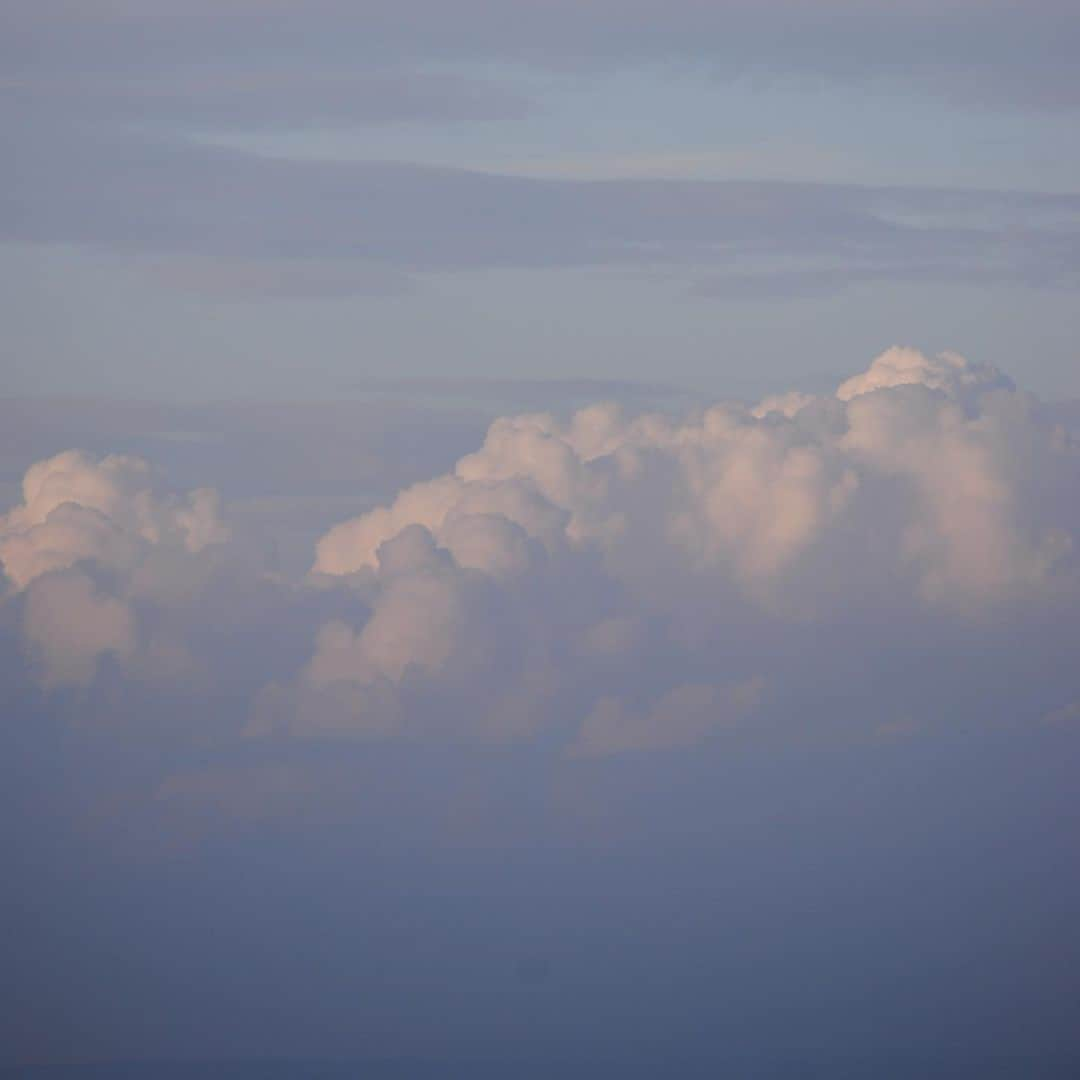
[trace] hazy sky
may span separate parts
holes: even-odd
[[[1080,91],[1074,70],[1080,23],[1072,2],[790,3],[608,0],[409,2],[8,2],[0,15],[6,182],[0,213],[8,392],[156,398],[335,397],[372,375],[675,377],[727,389],[752,379],[761,388],[843,374],[891,343],[957,350],[998,364],[1042,394],[1080,394],[1076,292],[1080,219]]]
[[[0,278],[6,334],[0,405],[0,1068],[98,1063],[82,1077],[577,1077],[1070,1078],[1080,1075],[1080,788],[1080,171],[1080,11],[1074,3],[649,0],[11,0],[0,4]]]
[[[575,383],[477,384],[468,403],[451,404],[441,383],[336,403],[195,405],[7,400],[0,573],[0,915],[6,967],[0,983],[0,1063],[275,1060],[282,1076],[423,1075],[714,1076],[1074,1076],[1080,1055],[1076,764],[1080,753],[1080,412],[1039,402],[990,364],[893,348],[825,394],[794,392],[704,409],[663,389]],[[199,1064],[168,1074],[146,1065],[102,1076],[208,1076]],[[591,390],[623,396],[615,402],[570,407]],[[291,1059],[352,1061],[322,1073]],[[508,399],[541,412],[497,415]],[[263,1077],[263,1065],[209,1075]]]

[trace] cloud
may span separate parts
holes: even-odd
[[[896,347],[826,397],[787,394],[752,407],[718,405],[682,420],[662,415],[625,416],[615,405],[589,406],[564,423],[545,413],[503,418],[492,424],[482,449],[461,459],[452,473],[411,486],[392,502],[332,528],[319,542],[312,578],[324,588],[346,585],[364,614],[324,625],[297,683],[268,690],[252,731],[417,737],[436,732],[516,738],[535,735],[550,716],[578,715],[568,752],[578,756],[687,744],[709,737],[762,703],[757,687],[783,677],[747,644],[729,649],[740,633],[786,652],[811,629],[873,667],[881,662],[850,636],[852,618],[873,624],[879,649],[910,648],[895,625],[949,638],[959,627],[991,625],[1004,612],[1054,611],[1078,590],[1075,502],[1061,497],[1077,483],[1077,456],[1062,446],[1034,403],[997,370],[948,353],[934,358]]]
[[[762,419],[772,413],[777,413],[789,419],[793,418],[801,409],[815,401],[814,396],[800,391],[791,391],[782,394],[768,395],[756,404],[751,410],[751,414],[758,419]]]
[[[600,406],[579,411],[567,426],[544,414],[496,420],[481,450],[462,459],[452,474],[408,488],[392,503],[335,528],[319,542],[315,571],[340,575],[376,567],[380,545],[412,523],[449,537],[464,519],[478,513],[499,515],[555,553],[563,546],[591,544],[617,565],[624,551],[642,544],[662,545],[670,562],[727,575],[743,588],[780,585],[785,574],[877,485],[900,473],[909,479],[908,495],[929,512],[940,487],[953,497],[969,494],[976,505],[997,508],[1022,493],[1006,466],[1007,444],[1029,423],[1027,402],[997,370],[950,354],[930,359],[911,349],[891,349],[876,360],[867,372],[842,383],[833,401],[796,394],[768,399],[749,411],[721,404],[681,424],[658,415],[626,419],[616,407]],[[954,529],[931,521],[928,527],[940,543],[970,540],[983,529]],[[872,395],[873,390],[912,387],[913,396]],[[971,400],[982,414],[969,418],[957,409]],[[1001,585],[1011,578],[1003,566]],[[481,558],[475,568],[491,570]]]
[[[0,517],[0,565],[13,597],[23,592],[23,637],[31,655],[39,660],[43,683],[49,687],[66,685],[85,686],[93,683],[99,660],[108,654],[137,665],[142,675],[172,679],[187,673],[188,657],[183,644],[159,628],[139,627],[135,605],[183,606],[181,596],[192,584],[192,569],[204,551],[226,543],[230,533],[221,518],[217,492],[201,488],[181,497],[165,490],[144,460],[118,454],[97,459],[75,449],[31,465],[22,482],[23,501]]]
[[[593,998],[612,1002],[594,1046],[623,1046],[628,1014],[665,1036],[658,1062],[691,1014],[703,1046],[715,1046],[715,993],[738,982],[744,1045],[773,1045],[778,987],[798,986],[805,956],[830,957],[829,1068],[850,1053],[853,1015],[869,1048],[882,1045],[878,988],[917,958],[936,999],[897,996],[888,1016],[926,1008],[892,1043],[933,1028],[933,1016],[971,993],[955,971],[997,974],[998,990],[969,1014],[980,1037],[1022,986],[1049,1002],[1076,998],[1064,977],[1047,990],[1044,964],[1028,964],[1031,941],[1054,958],[1075,916],[1074,820],[1080,614],[1080,452],[1075,410],[1047,408],[978,363],[891,349],[837,393],[660,413],[596,403],[574,413],[504,415],[456,466],[325,532],[311,575],[286,578],[259,555],[267,539],[165,482],[143,460],[68,451],[31,467],[19,503],[3,517],[4,594],[0,602],[0,834],[11,904],[12,1045],[44,1057],[33,1033],[61,1016],[64,1052],[149,1060],[192,1053],[190,1016],[200,1017],[200,1055],[266,1051],[266,1016],[282,1017],[280,1054],[359,1053],[427,1036],[433,1055],[472,1038],[490,1062],[491,1004],[508,996],[509,1046],[535,1037],[579,1047],[597,1028]],[[804,1010],[790,1060],[823,1043],[818,983]],[[551,955],[549,991],[518,985],[519,956]],[[1032,1047],[1069,1037],[1075,1026],[1049,1007],[1050,1027],[1021,1026]],[[1000,960],[1003,927],[1030,926],[1019,966]],[[118,955],[140,957],[101,1005],[102,968]],[[315,440],[328,469],[345,470],[353,443]],[[161,1016],[185,1018],[165,1031],[127,1022],[150,999]],[[291,505],[297,531],[326,519],[314,495]],[[357,1034],[357,999],[379,1004]],[[539,1037],[533,1019],[537,1002],[550,1011]],[[446,1022],[445,1000],[470,1010]],[[281,506],[266,529],[290,520]]]
[[[961,400],[982,392],[998,388],[1014,390],[1012,382],[991,365],[975,363],[953,353],[944,353],[936,357],[928,358],[916,350],[908,348],[893,348],[878,357],[868,370],[843,382],[835,394],[843,402],[875,390],[901,386],[913,385],[941,391],[951,398]]]
[[[130,608],[117,598],[100,594],[88,577],[77,572],[50,573],[29,593],[24,614],[24,634],[32,652],[40,654],[43,684],[47,688],[65,685],[86,685],[93,681],[98,659],[109,652],[119,658],[129,657],[136,648],[135,620]]]
[[[0,215],[0,236],[18,243],[62,243],[136,256],[168,256],[184,288],[310,295],[404,288],[403,274],[499,268],[654,267],[707,277],[697,290],[785,296],[872,280],[989,280],[1045,287],[1070,285],[1080,269],[1080,197],[772,182],[649,180],[576,181],[532,178],[390,162],[289,160],[188,142],[70,132],[58,139],[39,132],[23,138],[13,126],[6,133],[14,166]],[[205,260],[223,260],[212,273]]]
[[[89,560],[113,570],[131,570],[148,546],[172,546],[191,554],[227,539],[228,533],[220,519],[218,496],[212,489],[198,489],[183,498],[155,491],[155,479],[146,461],[114,454],[97,461],[75,449],[34,464],[27,471],[22,484],[23,502],[0,517],[0,563],[13,586],[20,590],[45,573]]]
[[[1023,679],[1007,691],[984,692],[1010,664],[1045,664],[1010,638],[1010,628],[1054,624],[1056,640],[1069,640],[1079,588],[1077,500],[1080,459],[1060,410],[1046,410],[994,368],[956,356],[893,348],[829,395],[782,394],[753,405],[722,403],[684,415],[626,412],[618,404],[591,404],[564,420],[546,412],[506,416],[492,422],[482,445],[445,474],[408,486],[390,501],[331,527],[318,541],[310,576],[292,581],[268,570],[253,532],[228,533],[213,492],[172,493],[139,459],[65,452],[28,469],[22,503],[0,518],[0,554],[22,644],[46,688],[139,685],[142,691],[232,702],[228,736],[278,746],[291,740],[546,745],[573,759],[677,749],[791,726],[794,711],[825,693],[848,697],[833,722],[871,733],[905,716],[1015,708],[1043,715],[1080,692],[1062,668],[1025,704]],[[297,498],[277,512],[296,515],[300,534],[321,503]],[[936,705],[920,698],[922,685],[935,687]],[[922,672],[914,685],[902,674],[912,663]]]

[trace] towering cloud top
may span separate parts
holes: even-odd
[[[825,684],[850,688],[877,670],[879,686],[914,648],[945,685],[960,680],[969,637],[1049,618],[1077,630],[1080,463],[1073,440],[996,369],[949,354],[933,357],[897,347],[827,396],[788,394],[758,404],[722,403],[681,418],[660,414],[629,416],[614,404],[593,405],[564,421],[548,414],[509,416],[494,421],[481,448],[461,459],[452,472],[406,489],[389,504],[337,525],[319,540],[309,580],[290,584],[261,574],[256,559],[214,560],[226,536],[212,492],[163,492],[145,462],[115,456],[96,462],[74,450],[31,467],[22,504],[0,519],[0,558],[13,595],[22,591],[20,631],[47,684],[91,686],[109,664],[145,684],[200,671],[204,690],[220,677],[249,702],[241,721],[248,736],[552,739],[574,758],[685,746],[746,721],[771,722]],[[222,627],[251,654],[247,666],[225,664],[211,644]],[[1080,693],[1064,676],[1048,700],[1060,710]],[[222,610],[223,588],[238,598]]]
[[[992,365],[972,362],[954,353],[946,352],[930,359],[915,349],[894,347],[875,359],[868,370],[843,382],[835,393],[838,399],[846,401],[874,390],[900,386],[915,385],[941,391],[954,400],[961,400],[991,389],[1015,389],[1014,384]]]
[[[999,370],[949,354],[929,358],[912,349],[893,348],[877,358],[866,372],[842,382],[833,400],[797,394],[768,399],[752,409],[722,404],[681,421],[658,415],[627,418],[613,405],[580,410],[565,426],[547,414],[500,419],[491,427],[482,450],[461,459],[453,473],[405,490],[393,503],[333,528],[319,543],[315,571],[340,576],[378,567],[380,546],[411,526],[422,526],[462,566],[500,576],[526,567],[525,537],[553,555],[563,550],[599,552],[608,568],[630,582],[662,572],[698,575],[705,587],[731,586],[764,602],[799,584],[799,565],[824,554],[854,527],[868,525],[875,502],[904,507],[894,532],[876,532],[864,553],[883,571],[908,577],[928,604],[982,603],[1013,587],[1034,586],[1062,568],[1068,542],[1052,519],[1068,508],[1035,507],[1030,497],[1063,462],[1033,416],[1033,405]]]
[[[874,649],[912,647],[892,640],[894,625],[991,626],[1003,611],[1046,613],[1077,593],[1076,560],[1078,461],[1031,400],[996,369],[949,354],[933,357],[895,347],[827,398],[794,393],[756,405],[720,404],[681,420],[662,415],[627,417],[613,404],[587,407],[565,424],[548,414],[508,417],[494,422],[481,449],[459,461],[453,472],[405,490],[392,503],[334,527],[318,542],[314,581],[348,583],[365,604],[363,619],[325,625],[298,683],[264,694],[254,730],[335,731],[386,735],[434,724],[503,735],[522,734],[571,705],[584,719],[573,752],[593,754],[693,742],[753,709],[789,677],[781,656],[812,627],[847,657],[865,653],[868,643],[850,635],[853,619],[873,628]],[[757,641],[756,648],[731,648],[740,639]]]

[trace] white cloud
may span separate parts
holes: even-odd
[[[72,449],[30,466],[22,483],[23,502],[0,517],[0,563],[12,594],[25,593],[22,634],[27,649],[39,660],[42,683],[47,687],[91,684],[102,656],[109,653],[130,665],[129,675],[172,681],[190,675],[190,659],[184,644],[160,628],[139,627],[134,600],[175,603],[191,583],[189,565],[205,549],[228,540],[216,492],[202,488],[181,497],[164,490],[145,461],[115,454],[98,460]]]
[[[499,730],[497,704],[528,684],[533,702],[571,701],[585,722],[572,744],[579,755],[687,743],[703,737],[733,711],[729,696],[770,670],[744,660],[702,680],[712,641],[759,622],[781,643],[795,625],[831,626],[857,610],[884,629],[903,619],[986,621],[1010,605],[1032,610],[1077,591],[1076,503],[1059,497],[1077,485],[1077,458],[1037,415],[1037,405],[994,368],[947,354],[933,358],[894,347],[828,398],[791,393],[755,406],[718,405],[680,421],[661,415],[626,417],[615,405],[590,406],[565,424],[544,413],[495,421],[481,449],[459,461],[453,473],[411,487],[390,504],[335,527],[318,543],[314,577],[351,582],[370,610],[356,625],[323,629],[301,681],[311,691],[361,694],[364,730],[381,730],[371,689],[394,702],[396,733],[406,734],[414,702],[439,692],[451,729],[465,712],[486,712],[485,733]],[[643,677],[645,705],[628,704],[622,686]],[[305,729],[302,708],[285,727]],[[755,695],[744,695],[742,712],[753,708]],[[513,717],[516,734],[534,730]],[[683,661],[696,677],[677,677]]]
[[[954,398],[961,398],[971,394],[995,388],[1012,389],[1012,382],[991,365],[972,362],[954,353],[945,352],[931,358],[912,348],[893,347],[875,359],[868,370],[847,380],[838,388],[836,397],[845,402],[874,390],[907,385],[917,385],[943,392]]]
[[[994,369],[947,354],[932,361],[911,349],[891,349],[864,373],[841,384],[834,402],[799,394],[769,399],[751,411],[721,404],[679,424],[659,415],[625,419],[614,406],[580,411],[567,426],[544,414],[503,419],[493,425],[481,450],[460,460],[453,474],[413,486],[392,503],[334,528],[319,542],[315,571],[338,576],[374,568],[378,547],[410,524],[422,525],[474,569],[505,574],[528,565],[526,537],[550,551],[596,549],[623,576],[637,573],[646,548],[663,561],[652,569],[698,572],[707,588],[722,580],[761,597],[781,589],[802,558],[849,524],[859,501],[895,494],[911,505],[902,535],[876,538],[876,553],[918,577],[928,594],[986,600],[1010,584],[1043,581],[1068,550],[1066,532],[1028,517],[1023,471],[1054,465],[1052,449],[1030,417],[1030,404]],[[916,396],[872,395],[872,390],[911,387]],[[488,520],[461,524],[481,508]]]
[[[23,502],[0,517],[0,565],[17,590],[25,587],[42,573],[70,567],[83,560],[91,560],[114,569],[130,569],[148,545],[172,545],[194,554],[208,545],[225,541],[229,533],[220,520],[218,496],[208,488],[192,491],[185,498],[162,492],[146,461],[114,454],[97,461],[81,451],[69,450],[30,466],[22,484]]]
[[[786,393],[768,396],[758,403],[751,411],[756,418],[761,419],[773,413],[777,413],[789,419],[793,418],[800,410],[814,401],[814,396],[798,391],[792,391]]]
[[[784,395],[757,405],[720,404],[684,417],[627,414],[615,405],[591,405],[565,422],[545,413],[500,418],[452,472],[405,489],[393,502],[335,526],[318,541],[312,575],[292,584],[268,577],[250,553],[223,554],[226,534],[213,492],[172,495],[139,460],[62,454],[28,470],[23,503],[0,519],[0,556],[21,614],[21,634],[44,684],[91,686],[103,673],[180,693],[222,694],[249,704],[248,736],[427,740],[537,740],[575,758],[683,747],[716,737],[745,717],[749,728],[786,722],[805,700],[840,702],[845,717],[864,709],[868,731],[883,721],[879,698],[890,695],[888,715],[936,715],[916,689],[934,685],[940,701],[963,711],[994,681],[995,662],[1042,664],[1028,643],[1011,642],[1009,628],[1053,619],[1057,638],[1077,632],[1080,454],[1037,404],[990,367],[893,348],[832,396]],[[1037,715],[1080,692],[1064,673],[1031,706]],[[971,641],[989,633],[998,638],[973,668]],[[915,664],[919,680],[897,676]]]

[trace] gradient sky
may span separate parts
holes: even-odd
[[[1080,751],[1080,10],[1074,1],[924,0],[0,0],[0,278],[5,336],[0,402],[0,1074],[27,1077],[531,1077],[1068,1078],[1080,1076],[1080,863],[1076,862]]]
[[[0,12],[6,195],[0,206],[7,390],[15,394],[187,399],[339,396],[369,377],[443,375],[679,379],[717,388],[787,386],[842,374],[894,342],[979,355],[1048,396],[1080,394],[1076,292],[1080,262],[1080,92],[1074,70],[1080,27],[1073,3],[698,2],[394,2],[11,2]]]

